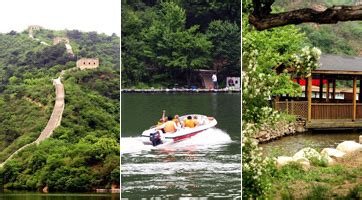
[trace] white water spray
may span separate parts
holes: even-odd
[[[148,145],[144,145],[141,140],[141,137],[129,137],[121,138],[120,147],[121,145],[121,154],[136,153],[140,153],[144,151],[149,151],[153,149],[167,149],[180,150],[190,148],[190,147],[198,149],[211,148],[215,148],[221,145],[231,143],[232,141],[230,137],[227,133],[220,129],[216,128],[211,128],[200,133],[188,139],[182,141],[168,145],[162,145],[155,147]]]

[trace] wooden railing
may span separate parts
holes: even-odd
[[[311,108],[312,108],[311,115],[311,119],[348,119],[352,120],[353,114],[353,103],[312,103]],[[308,112],[308,101],[295,101],[291,100],[291,101],[285,100],[287,101],[278,101],[274,102],[274,106],[277,111],[289,114],[296,115],[303,118],[307,118]],[[356,119],[362,119],[362,104],[356,104]]]
[[[275,104],[275,109],[279,111],[279,112],[283,112],[289,114],[299,116],[297,117],[307,118],[308,110],[308,101],[296,101],[290,100],[292,101],[285,100],[287,101],[276,101]]]
[[[353,104],[351,103],[312,103],[312,119],[352,119],[353,111]]]

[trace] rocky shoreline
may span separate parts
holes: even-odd
[[[305,132],[307,131],[306,126],[306,121],[302,119],[298,119],[298,120],[294,122],[280,121],[273,125],[263,125],[261,126],[259,132],[253,137],[260,143],[265,143],[285,136],[292,135],[299,133]]]
[[[296,153],[292,157],[286,156],[280,156],[276,158],[276,164],[277,168],[281,168],[283,166],[293,162],[298,163],[304,168],[302,169],[308,170],[311,166],[316,161],[320,163],[323,162],[327,166],[336,165],[342,158],[347,157],[352,154],[362,152],[362,144],[354,141],[345,141],[339,144],[338,144],[336,148],[325,148],[320,152],[312,148],[308,147],[302,149]]]

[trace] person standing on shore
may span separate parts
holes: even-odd
[[[212,75],[213,86],[214,84],[214,89],[218,89],[217,77],[215,73]]]

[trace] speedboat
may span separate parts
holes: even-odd
[[[162,144],[168,144],[178,142],[189,138],[208,129],[215,127],[217,124],[217,122],[215,118],[197,114],[190,114],[192,115],[188,115],[180,116],[179,118],[180,122],[183,122],[189,116],[191,116],[194,120],[196,116],[196,118],[198,122],[198,125],[193,128],[186,127],[182,127],[177,130],[176,132],[168,133],[164,133],[161,129],[156,126],[152,126],[150,129],[146,130],[142,133],[142,142],[147,145],[151,145],[156,146]]]

